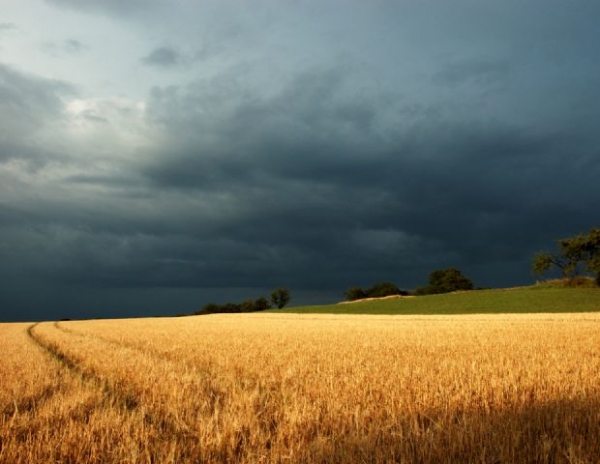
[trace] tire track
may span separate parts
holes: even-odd
[[[93,378],[91,374],[86,372],[64,353],[60,350],[56,344],[43,341],[41,338],[34,333],[34,328],[40,323],[33,323],[27,330],[27,334],[32,341],[69,370],[76,372],[79,375],[85,380],[89,380]]]
[[[207,380],[210,383],[202,390],[204,395],[204,401],[213,413],[226,394],[223,390],[216,386],[218,378],[223,378],[222,374],[219,375],[207,368],[203,368],[191,361],[178,359],[174,354],[156,349],[156,348],[140,346],[134,343],[121,341],[93,333],[86,333],[64,327],[57,321],[53,324],[56,329],[72,336],[88,339],[97,340],[120,349],[124,349],[133,351],[143,356],[149,355],[153,358],[175,368],[179,368],[184,367],[194,372],[198,378]],[[259,383],[259,380],[253,377],[242,377],[238,376],[239,381],[248,385],[255,385]]]
[[[0,416],[9,417],[24,413],[29,413],[36,410],[41,404],[54,396],[59,389],[59,386],[45,387],[40,393],[24,397],[5,407],[0,412]]]
[[[49,400],[61,390],[62,385],[58,383],[59,384],[47,386],[40,391],[34,394],[21,397],[10,405],[6,405],[0,412],[0,416],[7,417],[14,417],[21,414],[27,414],[33,412],[41,406],[45,402]],[[49,355],[48,351],[39,345],[32,336],[31,332],[32,328],[38,323],[30,325],[26,331],[26,333],[29,339],[34,342],[35,345],[42,349],[45,357]],[[57,367],[57,371],[60,372],[60,367]]]
[[[65,327],[57,321],[52,324],[59,330],[68,334],[80,337],[87,337],[98,340],[113,346],[120,348],[124,348],[133,350],[142,354],[147,354],[149,353],[154,357],[176,365],[184,365],[199,374],[206,377],[216,378],[216,374],[207,368],[203,368],[188,360],[182,360],[177,358],[174,354],[156,349],[152,347],[146,347],[133,343],[129,343],[117,340],[111,338],[96,334],[85,333]]]
[[[131,393],[117,387],[106,378],[92,369],[88,369],[60,348],[58,344],[44,339],[35,333],[35,327],[40,323],[35,323],[30,326],[27,331],[30,338],[39,346],[63,365],[67,369],[77,374],[83,381],[97,389],[100,389],[113,408],[128,414],[141,413],[146,426],[155,429],[158,434],[175,438],[185,442],[192,442],[197,445],[198,437],[194,434],[182,429],[168,417],[158,414],[154,411],[148,410],[140,399]],[[64,329],[56,321],[53,325],[56,329],[73,336],[87,338],[87,335]],[[119,347],[125,347],[117,343],[111,343]]]
[[[67,355],[57,344],[43,340],[42,338],[35,334],[34,329],[39,323],[35,323],[28,328],[27,333],[32,340],[67,369],[77,374],[82,380],[100,390],[112,399],[115,406],[120,406],[127,411],[135,410],[139,405],[139,400],[129,393],[119,391],[113,388],[110,383],[95,372],[91,370],[87,370],[75,360]]]

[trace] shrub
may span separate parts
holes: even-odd
[[[347,300],[349,301],[353,301],[365,298],[367,298],[367,294],[362,288],[358,287],[351,287],[345,291],[344,294]]]
[[[236,303],[226,303],[220,307],[220,311],[218,312],[231,313],[237,313],[241,312],[241,305]]]
[[[248,299],[246,300],[240,304],[240,312],[251,312],[255,311],[255,300],[253,299]]]
[[[395,295],[405,295],[408,293],[399,289],[395,284],[388,282],[384,282],[382,283],[376,284],[367,290],[368,297],[375,298],[390,296]]]
[[[365,289],[358,287],[351,287],[343,293],[348,301],[353,301],[366,298],[377,298],[395,295],[400,295],[404,296],[408,295],[408,292],[400,289],[394,284],[389,282],[384,282],[373,285],[372,287]]]
[[[431,273],[429,277],[429,285],[417,288],[414,293],[417,295],[439,294],[462,290],[473,290],[473,284],[471,280],[463,275],[462,275],[461,271],[455,268],[449,268],[442,270],[436,270]]]
[[[262,296],[255,300],[254,311],[260,311],[268,309],[270,309],[271,306],[267,299],[263,296]]]
[[[416,288],[414,293],[418,296],[435,294],[440,293],[441,293],[439,290],[434,287],[430,285],[426,285],[428,286],[424,286]]]
[[[599,286],[598,282],[594,278],[587,276],[576,276],[570,278],[554,279],[542,281],[537,284],[544,286],[560,287],[565,288],[565,287],[588,288],[594,288]]]
[[[201,314],[209,314],[219,312],[219,307],[217,304],[211,303],[206,303],[200,311],[196,311],[194,314],[198,315]]]
[[[241,305],[240,312],[254,312],[269,309],[270,305],[266,298],[262,296],[255,300],[251,299],[244,301]]]

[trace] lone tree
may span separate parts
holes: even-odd
[[[558,252],[554,253],[543,251],[536,253],[532,260],[532,271],[534,275],[540,276],[552,268],[559,269],[563,278],[572,278],[578,275],[581,271],[588,273],[595,274],[596,278],[596,282],[600,285],[600,229],[593,227],[587,235],[582,234],[572,237],[564,238],[557,241]]]
[[[291,297],[289,290],[285,288],[281,287],[271,293],[271,302],[276,308],[280,309],[287,305],[290,301]]]
[[[460,270],[453,268],[449,268],[447,269],[433,271],[429,276],[429,285],[417,288],[415,293],[419,295],[447,293],[460,290],[473,290],[473,284],[471,280],[463,275]]]

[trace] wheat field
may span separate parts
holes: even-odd
[[[294,315],[273,313],[172,318],[0,324],[0,463],[161,463],[212,462],[359,463],[363,462],[436,463],[600,463],[600,313],[515,315],[407,316]]]

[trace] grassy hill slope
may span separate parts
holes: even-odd
[[[280,312],[305,313],[354,314],[396,314],[400,315],[431,314],[474,314],[497,313],[559,313],[600,311],[600,288],[564,288],[536,286],[522,288],[483,290],[437,295],[422,296],[411,298],[402,298],[366,301],[349,304],[337,304],[318,306],[291,307],[273,311]]]

